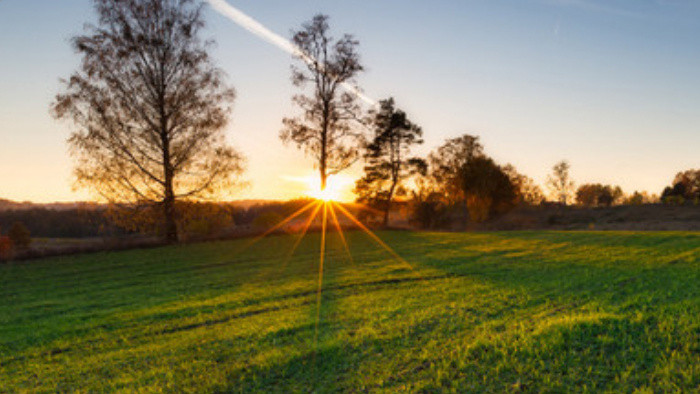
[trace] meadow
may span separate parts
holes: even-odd
[[[557,232],[431,233],[389,231],[377,234],[406,261],[399,261],[361,232],[346,233],[351,252],[348,256],[337,234],[328,234],[322,292],[318,295],[320,234],[305,236],[293,256],[288,255],[298,237],[291,235],[271,236],[251,245],[248,239],[61,257],[0,265],[0,392],[115,391],[218,392],[362,391],[547,392],[700,392],[700,233]]]

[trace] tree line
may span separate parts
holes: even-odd
[[[226,192],[240,188],[245,165],[244,156],[226,142],[224,133],[236,93],[208,53],[214,41],[202,39],[204,2],[196,0],[93,0],[99,21],[71,40],[74,49],[81,57],[80,67],[66,80],[50,109],[56,118],[69,121],[74,128],[68,143],[75,162],[76,186],[91,190],[98,199],[109,204],[108,217],[126,231],[146,231],[162,235],[168,242],[176,242],[184,233],[200,226],[203,233],[224,227],[237,213],[211,201]],[[299,113],[282,119],[281,140],[298,148],[312,159],[324,189],[328,179],[362,160],[365,172],[355,185],[358,201],[381,213],[381,223],[388,226],[393,204],[411,201],[413,221],[425,227],[438,225],[448,212],[458,212],[472,221],[483,221],[524,204],[536,205],[545,202],[545,195],[532,179],[518,172],[512,165],[500,165],[487,155],[477,136],[468,134],[448,140],[424,159],[411,154],[412,148],[423,143],[423,131],[390,97],[367,109],[357,79],[365,69],[360,57],[358,40],[349,34],[332,37],[328,16],[319,14],[292,32],[291,41],[297,49],[290,80],[300,90],[292,99]],[[582,185],[575,191],[568,162],[556,163],[546,185],[557,202],[566,205],[575,200],[583,206],[608,206],[619,203],[624,197],[620,187],[598,184]],[[661,197],[664,202],[698,201],[698,175],[691,171],[679,176]],[[629,197],[629,202],[644,203],[654,200],[640,192]],[[270,221],[277,213],[264,213]]]

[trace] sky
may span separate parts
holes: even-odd
[[[358,80],[366,95],[378,100],[391,96],[424,131],[425,143],[414,151],[423,156],[447,139],[467,133],[479,136],[488,154],[501,164],[510,163],[542,185],[557,160],[569,160],[576,183],[600,182],[620,185],[628,193],[639,189],[658,194],[679,171],[700,166],[700,2],[694,0],[438,0],[351,0],[227,0],[230,4],[284,37],[318,12],[328,14],[334,36],[351,32],[360,42],[359,50],[366,70]],[[72,125],[52,119],[48,107],[62,87],[60,81],[76,69],[80,60],[70,47],[69,38],[82,32],[83,25],[96,19],[90,0],[0,0],[0,198],[41,202],[90,200],[88,191],[72,189],[72,163],[66,144]],[[207,25],[204,36],[218,42],[211,54],[238,93],[226,135],[228,140],[247,157],[246,189],[234,192],[230,198],[284,199],[302,195],[309,189],[303,180],[314,174],[312,161],[294,147],[283,145],[278,137],[283,117],[297,114],[290,97],[299,91],[290,83],[291,56],[209,8],[205,14]],[[359,164],[343,176],[345,198],[351,198],[352,181],[362,172]]]

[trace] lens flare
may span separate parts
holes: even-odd
[[[311,176],[305,179],[308,187],[306,194],[313,198],[327,202],[332,201],[337,201],[341,200],[348,190],[351,181],[344,177],[335,175],[327,178],[327,181],[325,189],[321,189],[321,180],[316,176]]]
[[[321,190],[319,181],[308,178],[308,183],[311,190],[310,194],[317,198],[294,212],[259,236],[252,239],[243,249],[246,249],[275,231],[282,228],[297,218],[301,219],[303,223],[299,234],[286,256],[281,267],[283,272],[302,240],[307,234],[313,222],[320,216],[321,222],[318,261],[318,276],[316,286],[316,291],[313,347],[311,351],[312,357],[311,369],[315,372],[316,362],[316,353],[319,347],[321,320],[321,310],[323,298],[324,282],[324,270],[329,258],[333,256],[328,254],[328,247],[329,225],[334,227],[350,262],[353,266],[355,264],[339,217],[341,213],[355,228],[357,228],[371,238],[380,248],[385,250],[397,261],[401,263],[419,276],[415,277],[419,279],[423,277],[415,268],[368,228],[347,209],[336,201],[343,184],[338,178],[328,183],[326,190]],[[361,207],[357,204],[350,204],[356,207]],[[308,215],[302,220],[304,213]]]

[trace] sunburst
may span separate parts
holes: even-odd
[[[315,199],[303,206],[247,243],[244,247],[246,249],[271,234],[283,229],[295,219],[301,221],[302,225],[290,250],[286,253],[281,270],[284,270],[315,221],[320,218],[320,241],[318,259],[318,274],[316,288],[316,305],[314,331],[314,355],[318,344],[324,281],[324,267],[327,261],[327,246],[329,226],[333,228],[337,233],[349,262],[354,265],[354,259],[341,220],[341,216],[346,219],[345,223],[350,223],[350,227],[357,229],[364,233],[377,245],[384,250],[395,260],[414,272],[414,267],[363,223],[347,208],[337,199],[341,194],[343,184],[330,182],[325,190],[316,187],[316,182],[309,182],[310,188],[308,195]],[[359,209],[374,211],[373,209],[357,203],[346,203],[353,209]]]

